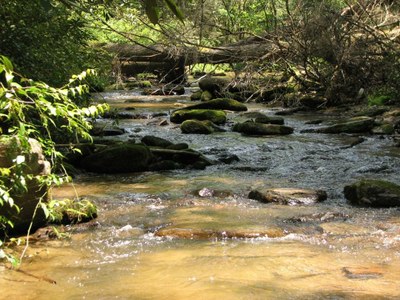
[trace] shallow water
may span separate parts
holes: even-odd
[[[237,154],[241,160],[230,165],[220,164],[201,170],[172,171],[157,173],[152,172],[118,175],[82,175],[76,178],[74,187],[68,185],[53,191],[54,198],[72,197],[77,193],[94,201],[99,206],[99,218],[94,222],[69,229],[70,238],[59,240],[41,240],[32,243],[21,269],[26,273],[0,269],[1,299],[272,299],[398,299],[400,295],[400,209],[353,208],[347,204],[342,193],[344,185],[358,178],[381,178],[400,183],[400,156],[389,137],[363,136],[365,142],[351,147],[354,137],[347,135],[330,135],[299,133],[303,129],[318,125],[305,125],[305,121],[322,118],[329,122],[331,116],[309,114],[285,117],[286,123],[296,129],[293,135],[281,137],[245,137],[233,132],[219,133],[207,136],[181,134],[176,125],[156,126],[164,117],[120,121],[120,125],[129,131],[119,139],[138,139],[148,134],[164,137],[175,142],[186,142],[212,159],[216,159],[222,154]],[[313,206],[287,206],[262,204],[247,198],[248,191],[259,186],[276,187],[319,188],[328,191],[328,200]],[[170,98],[111,93],[103,94],[104,100],[120,108],[126,106],[135,107],[134,113],[149,115],[172,110],[188,103],[186,96]],[[249,104],[250,110],[273,113],[261,105]],[[204,188],[214,191],[215,196],[201,197],[198,191]],[[230,122],[244,119],[239,114],[229,114]],[[57,281],[56,285],[48,283],[45,278]],[[125,104],[127,98],[131,103]]]

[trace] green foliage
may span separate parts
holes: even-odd
[[[373,94],[373,95],[368,96],[368,104],[369,106],[373,106],[375,105],[380,106],[388,104],[388,103],[392,98],[392,96],[388,95],[377,94]]]
[[[87,42],[91,38],[88,32],[84,27],[86,24],[84,19],[58,2],[42,0],[8,0],[6,4],[0,6],[0,49],[0,53],[11,58],[19,72],[30,78],[37,80],[42,80],[54,85],[58,86],[65,82],[71,75],[79,72],[84,68],[93,67],[93,62],[99,55],[91,52]]]
[[[97,217],[97,207],[93,203],[86,199],[78,200],[65,199],[63,200],[54,200],[50,201],[47,205],[46,215],[50,222],[56,224],[74,224],[86,221],[93,219]]]
[[[14,72],[12,63],[6,56],[0,56],[0,105],[1,142],[11,144],[13,148],[17,149],[18,153],[15,157],[11,157],[12,161],[12,166],[4,166],[0,168],[0,207],[7,205],[15,208],[17,214],[18,210],[13,201],[13,195],[23,194],[27,189],[26,183],[33,179],[43,186],[57,185],[69,180],[68,176],[64,176],[52,174],[31,176],[25,167],[25,157],[31,152],[29,139],[33,138],[39,142],[45,155],[52,162],[53,168],[62,156],[56,147],[56,143],[61,141],[65,143],[79,143],[81,139],[88,141],[92,139],[88,132],[92,128],[88,118],[94,118],[108,109],[106,104],[94,106],[80,107],[73,100],[86,95],[88,90],[87,86],[78,84],[94,73],[92,69],[72,77],[69,83],[61,88],[53,88],[42,82],[37,82],[23,77]],[[12,225],[3,215],[0,219],[0,229]]]

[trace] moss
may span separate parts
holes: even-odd
[[[204,91],[201,93],[200,100],[203,101],[210,101],[213,97],[212,93],[208,91]]]
[[[172,113],[170,117],[171,122],[176,123],[181,123],[187,120],[193,119],[198,120],[208,120],[216,124],[224,124],[226,121],[226,114],[224,111],[220,110],[197,109],[189,110],[181,109],[183,110],[178,110]]]
[[[201,91],[195,91],[197,92],[193,92],[190,98],[191,98],[192,102],[193,101],[201,100],[201,97],[203,92]]]
[[[185,120],[181,125],[181,129],[182,133],[189,134],[210,134],[214,131],[211,125],[206,122],[211,122],[209,121],[189,120]]]
[[[387,95],[372,95],[368,97],[368,104],[369,106],[378,105],[378,106],[387,104],[392,98],[391,96]]]
[[[54,200],[50,201],[47,205],[49,214],[49,222],[56,224],[65,224],[63,225],[71,224],[75,224],[89,221],[97,217],[97,207],[93,203],[86,199],[78,200],[65,199],[63,200]]]
[[[266,124],[250,122],[245,122],[243,123],[238,123],[234,125],[233,130],[234,131],[242,133],[246,135],[284,135],[293,133],[293,128],[292,128],[288,126],[273,124]]]
[[[387,207],[400,206],[400,186],[391,182],[386,181],[382,180],[372,179],[365,179],[344,187],[344,194],[347,200],[354,205],[358,205],[374,207]]]
[[[220,110],[241,111],[247,111],[247,106],[240,102],[236,100],[228,98],[216,98],[216,99],[190,106],[185,108],[185,110],[198,109],[209,109]]]

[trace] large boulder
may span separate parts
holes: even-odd
[[[29,154],[24,154],[24,173],[34,178],[30,179],[26,179],[26,184],[27,190],[19,193],[11,191],[11,196],[18,207],[19,211],[14,208],[9,207],[8,204],[0,205],[0,215],[6,217],[14,224],[14,228],[6,228],[7,234],[25,234],[32,222],[32,231],[46,224],[46,218],[43,210],[40,208],[35,210],[40,200],[43,203],[47,202],[48,196],[48,189],[37,181],[33,176],[42,175],[49,175],[51,171],[50,163],[44,157],[40,143],[36,140],[30,138],[28,141],[31,149]],[[17,138],[15,138],[0,143],[0,167],[4,168],[8,168],[12,167],[17,156],[21,155],[21,146]],[[5,234],[0,228],[0,236]]]
[[[220,110],[197,109],[191,110],[181,109],[173,112],[170,117],[170,121],[174,123],[178,123],[179,124],[186,120],[194,119],[197,120],[208,120],[214,123],[215,124],[224,124],[226,121],[226,114],[224,111]]]
[[[247,111],[247,106],[240,102],[236,100],[228,98],[218,98],[212,100],[197,104],[186,107],[185,110],[200,109],[207,109],[220,110],[241,111]]]
[[[387,181],[380,180],[364,179],[344,187],[344,194],[346,198],[351,204],[356,205],[372,207],[389,207],[400,206],[400,185],[395,184]]]
[[[82,167],[88,171],[100,173],[122,173],[146,171],[153,157],[149,148],[143,145],[125,143],[109,147],[103,150],[90,155],[84,158],[81,163]]]
[[[327,198],[327,192],[320,190],[301,189],[287,188],[274,188],[272,189],[262,189],[252,190],[249,194],[249,198],[265,203],[275,203],[287,205],[309,205],[326,200]]]
[[[374,118],[363,116],[359,117],[355,117],[335,124],[330,126],[309,130],[309,131],[313,132],[333,134],[344,133],[361,133],[370,132],[374,126]]]
[[[267,124],[252,122],[246,122],[242,123],[238,123],[234,125],[233,130],[233,131],[243,133],[241,134],[250,135],[254,135],[258,136],[263,135],[285,135],[293,133],[293,128],[288,126],[273,124]]]

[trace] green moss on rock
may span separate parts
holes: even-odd
[[[246,122],[242,123],[238,123],[234,125],[233,130],[234,131],[239,132],[246,135],[284,135],[293,133],[293,128],[288,126],[273,124],[266,124],[251,122]]]
[[[374,207],[389,207],[400,206],[400,186],[391,182],[386,181],[382,180],[368,179],[364,179],[349,185],[345,186],[344,190],[344,194],[346,198],[351,204],[356,205]]]
[[[218,98],[209,101],[190,106],[185,108],[186,110],[199,109],[207,109],[220,110],[241,111],[247,111],[247,106],[240,102],[236,100],[228,98]]]
[[[171,122],[180,124],[181,123],[187,120],[193,119],[198,120],[208,120],[216,124],[224,124],[226,121],[226,114],[224,111],[218,110],[196,109],[190,110],[181,109],[176,111],[171,114],[170,119]]]

